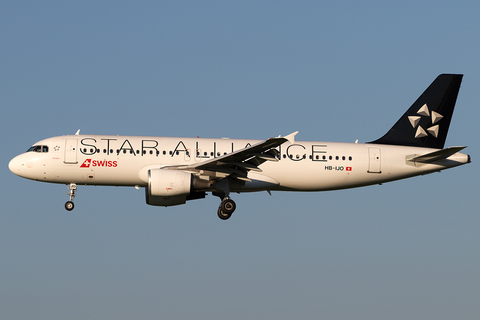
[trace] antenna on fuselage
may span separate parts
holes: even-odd
[[[78,129],[78,130],[75,134],[75,135],[79,135],[80,131],[80,129]]]

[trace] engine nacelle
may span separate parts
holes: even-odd
[[[158,169],[151,169],[148,173],[148,187],[150,195],[155,196],[161,196],[168,197],[189,194],[191,190],[192,180],[192,174],[187,172],[178,170]]]
[[[148,171],[148,185],[145,189],[146,195],[146,203],[150,205],[159,206],[171,206],[185,204],[187,200],[205,198],[205,192],[196,192],[192,189],[205,189],[209,187],[209,182],[201,180],[195,179],[191,173],[178,170],[158,169],[152,169]]]
[[[157,206],[166,206],[164,207],[185,204],[187,200],[187,195],[182,195],[169,197],[157,196],[153,196],[149,195],[148,189],[146,187],[146,202],[148,205]]]

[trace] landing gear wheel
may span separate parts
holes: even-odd
[[[232,199],[228,198],[227,198],[222,201],[220,208],[224,213],[229,214],[231,215],[235,210],[236,209],[236,205],[234,201]]]
[[[70,211],[74,209],[74,203],[71,201],[67,201],[65,204],[65,209],[68,211]]]
[[[69,190],[68,194],[70,198],[70,200],[65,203],[65,209],[68,211],[70,211],[74,209],[74,205],[73,200],[75,198],[76,192],[77,187],[75,183],[70,183],[67,187]]]
[[[217,213],[219,218],[223,220],[226,220],[230,218],[232,214],[233,213],[224,213],[224,212],[221,207],[219,207]]]

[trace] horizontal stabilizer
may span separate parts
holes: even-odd
[[[436,161],[445,159],[467,147],[465,146],[459,146],[455,147],[451,147],[430,153],[422,155],[411,157],[413,158],[407,158],[407,161],[411,161],[423,163],[431,163]]]

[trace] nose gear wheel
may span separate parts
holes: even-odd
[[[66,187],[70,190],[69,191],[68,195],[70,196],[70,200],[65,203],[65,209],[68,211],[70,211],[74,209],[74,205],[73,200],[75,198],[76,192],[77,187],[75,183],[71,183]]]

